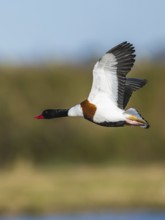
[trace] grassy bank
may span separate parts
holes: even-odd
[[[38,213],[55,213],[77,211],[114,209],[131,208],[142,208],[146,207],[155,208],[165,208],[165,166],[161,165],[151,165],[138,167],[134,166],[113,166],[95,167],[97,166],[58,167],[51,169],[35,168],[29,165],[21,164],[10,170],[1,170],[0,175],[0,212],[3,214]]]

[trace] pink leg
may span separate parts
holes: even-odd
[[[143,125],[143,123],[136,121],[128,119],[126,119],[126,123],[130,125],[139,126]]]

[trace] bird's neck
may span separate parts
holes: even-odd
[[[67,117],[68,115],[68,109],[53,109],[51,113],[51,118],[56,118],[63,117]]]

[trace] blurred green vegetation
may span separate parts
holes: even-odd
[[[88,166],[84,165],[74,166],[53,167],[48,169],[44,167],[35,167],[30,164],[20,163],[12,167],[12,169],[0,170],[0,215],[39,214],[46,214],[70,212],[95,211],[115,210],[119,212],[119,210],[145,209],[158,210],[165,208],[165,170],[163,165],[157,164],[138,166],[123,166],[118,165],[104,166]]]
[[[92,77],[92,64],[86,68],[82,66],[60,65],[53,65],[49,64],[45,65],[27,67],[7,66],[0,66],[0,119],[1,123],[0,130],[0,167],[10,165],[21,159],[29,161],[37,165],[47,165],[69,163],[84,163],[88,164],[95,163],[137,163],[164,162],[165,154],[165,117],[164,119],[165,105],[164,87],[165,79],[165,66],[155,63],[137,63],[130,74],[128,76],[133,77],[146,78],[149,82],[144,88],[134,93],[127,107],[135,107],[151,125],[151,128],[147,130],[140,128],[133,127],[117,128],[105,128],[91,123],[81,118],[63,118],[51,120],[34,120],[34,116],[40,114],[45,108],[65,108],[70,107],[86,99],[91,87]]]

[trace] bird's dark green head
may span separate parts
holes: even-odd
[[[36,116],[33,118],[40,119],[49,119],[61,117],[65,117],[68,116],[68,109],[47,109],[43,111],[41,115]]]

